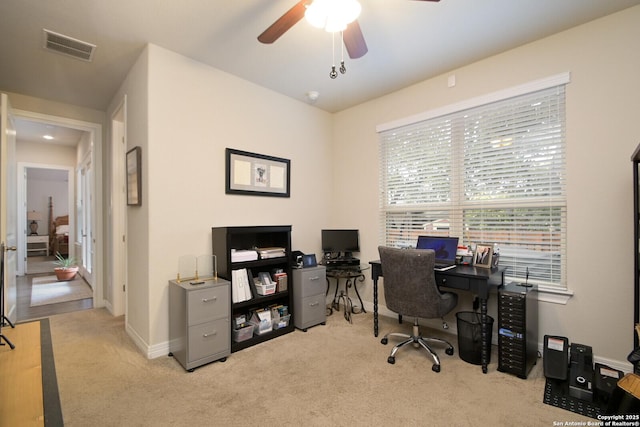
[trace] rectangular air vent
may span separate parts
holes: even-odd
[[[51,51],[73,57],[81,60],[91,62],[96,47],[96,45],[78,40],[71,37],[56,33],[46,29],[43,29],[44,33],[44,48]]]

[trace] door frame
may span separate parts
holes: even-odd
[[[103,249],[104,245],[103,224],[103,200],[102,143],[102,124],[84,121],[52,115],[17,109],[13,109],[13,117],[59,126],[66,127],[88,132],[90,136],[91,146],[91,159],[94,169],[92,188],[94,196],[92,200],[92,209],[94,213],[92,228],[94,232],[95,246],[94,273],[93,304],[96,308],[104,306],[103,278]],[[69,212],[70,216],[75,210],[75,188],[73,188],[69,198],[73,200],[73,209]],[[69,176],[70,181],[75,179],[75,170]],[[76,242],[69,242],[70,251]]]
[[[127,293],[128,289],[127,276],[127,247],[126,236],[127,232],[126,213],[127,206],[126,201],[126,167],[125,163],[127,142],[127,97],[125,93],[111,115],[110,136],[111,140],[110,149],[110,177],[111,181],[110,202],[111,208],[108,214],[109,240],[105,246],[108,254],[106,264],[109,279],[106,284],[107,293],[111,297],[106,303],[110,311],[114,316],[123,315],[128,319]]]
[[[27,274],[26,268],[27,262],[26,258],[28,222],[26,218],[27,208],[27,182],[26,175],[27,169],[40,169],[63,170],[67,172],[68,183],[67,187],[69,220],[70,224],[74,224],[74,177],[74,169],[71,167],[38,163],[24,162],[17,162],[17,204],[18,208],[17,229],[17,244],[18,256],[16,274],[20,276]],[[74,237],[74,230],[70,230],[70,238]],[[49,253],[53,255],[53,248],[49,247]]]

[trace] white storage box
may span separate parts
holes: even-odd
[[[276,292],[276,283],[273,283],[268,285],[260,284],[256,284],[256,289],[258,294],[261,295],[270,295]]]

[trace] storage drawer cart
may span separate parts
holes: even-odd
[[[174,357],[185,369],[191,372],[197,367],[217,360],[224,361],[231,352],[230,301],[230,283],[222,279],[210,279],[201,284],[193,285],[188,280],[183,282],[169,281],[169,288],[170,356]]]
[[[318,266],[309,268],[293,269],[292,273],[293,281],[293,286],[294,326],[306,332],[309,327],[321,324],[326,324],[326,270],[324,266]]]

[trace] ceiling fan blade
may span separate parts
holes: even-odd
[[[368,52],[368,48],[365,41],[361,30],[357,20],[349,24],[346,29],[343,33],[343,40],[348,53],[350,58],[353,59],[359,58],[363,56]]]
[[[308,0],[301,0],[277,20],[268,28],[263,33],[258,36],[258,40],[263,43],[268,44],[273,43],[304,17]]]

